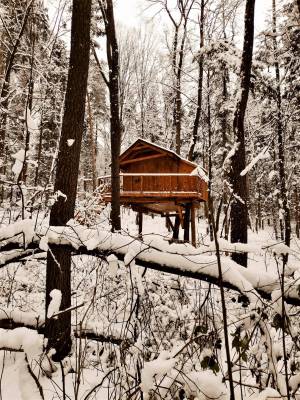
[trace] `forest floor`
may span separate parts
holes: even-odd
[[[228,389],[222,381],[226,368],[222,331],[222,316],[219,292],[213,285],[191,279],[135,267],[126,268],[121,261],[114,270],[107,268],[107,262],[87,255],[73,257],[72,274],[72,301],[74,306],[80,305],[73,313],[72,321],[73,327],[91,331],[108,339],[106,343],[89,339],[74,339],[73,354],[60,365],[52,365],[53,372],[48,378],[49,363],[34,354],[29,362],[43,389],[45,399],[136,399],[140,398],[138,394],[140,384],[147,399],[147,390],[153,389],[157,399],[179,399],[178,387],[184,387],[187,398],[227,398]],[[0,269],[1,290],[0,295],[0,312],[20,311],[43,316],[45,291],[45,259],[30,259],[25,263],[16,263]],[[33,400],[41,398],[38,388],[29,372],[22,352],[0,351],[0,400]],[[249,311],[243,299],[234,292],[227,289],[226,293],[229,331],[233,337],[237,328]],[[249,368],[235,370],[235,380],[247,384],[242,389],[237,385],[236,398],[254,398],[258,395],[256,374]],[[258,254],[249,254],[249,270],[277,273],[278,264],[271,253]],[[144,216],[143,235],[157,234],[166,238],[170,235],[165,226],[163,218]],[[275,241],[273,230],[268,228],[258,233],[249,231],[249,244],[254,248],[272,245]],[[124,231],[136,237],[135,213],[123,209],[122,219]],[[200,247],[209,245],[205,219],[199,219],[197,226]],[[101,216],[103,230],[107,228],[107,209]],[[292,246],[300,254],[300,242],[293,237]],[[231,349],[233,360],[238,356],[237,349],[233,345]],[[118,344],[110,343],[109,338],[121,339]],[[274,332],[274,340],[280,340],[278,331]],[[298,262],[297,257],[291,257],[290,264]],[[150,361],[158,358],[159,362],[152,365]],[[278,346],[276,353],[282,353]]]

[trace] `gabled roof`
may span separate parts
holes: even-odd
[[[186,159],[182,157],[175,152],[166,148],[152,143],[144,139],[140,138],[138,138],[135,142],[128,147],[120,156],[120,161],[121,165],[123,160],[124,162],[126,159],[130,159],[130,155],[136,150],[140,147],[140,149],[144,148],[148,148],[153,150],[157,152],[158,153],[164,153],[169,156],[175,159],[180,160],[195,168],[197,167],[197,164]]]

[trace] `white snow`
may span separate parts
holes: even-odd
[[[241,171],[240,175],[243,176],[247,174],[257,163],[260,160],[267,159],[271,156],[270,155],[268,151],[268,146],[266,146],[257,156],[253,158],[251,162],[246,166],[244,170]]]
[[[51,317],[59,312],[59,310],[61,303],[62,295],[61,291],[57,289],[53,289],[50,293],[51,301],[48,307],[47,316],[47,318],[51,318]]]
[[[253,400],[269,400],[278,399],[278,400],[282,399],[282,398],[278,391],[272,388],[269,387],[260,392],[258,396],[253,397]]]
[[[25,159],[25,151],[23,148],[16,153],[12,155],[12,159],[13,157],[15,160],[15,162],[12,168],[12,171],[16,177],[20,177],[19,176],[22,170]]]
[[[35,356],[41,354],[43,350],[43,336],[38,334],[35,330],[30,329],[23,327],[19,328],[16,328],[12,330],[6,330],[0,328],[0,348],[8,348],[18,350],[22,350],[26,353],[31,356]]]
[[[38,121],[33,118],[29,108],[27,108],[26,113],[25,113],[27,117],[26,123],[27,121],[27,126],[28,130],[32,133],[34,133],[39,130],[38,125]]]
[[[76,139],[68,139],[67,141],[67,145],[70,147],[74,144],[75,140]]]
[[[182,379],[184,386],[185,391],[188,396],[193,396],[199,400],[206,400],[217,399],[221,400],[227,398],[227,391],[226,386],[222,383],[222,379],[220,375],[215,375],[212,371],[208,370],[206,371],[193,371],[188,374],[186,380]]]
[[[232,147],[227,154],[224,160],[223,165],[223,170],[228,171],[230,168],[231,159],[235,154],[239,147],[239,143],[237,142],[235,142]]]
[[[33,239],[35,234],[34,228],[35,224],[33,220],[31,219],[26,219],[22,220],[19,220],[7,226],[0,228],[0,240],[4,240],[12,238],[22,233],[24,234],[25,242],[26,245],[30,243]]]
[[[114,254],[111,254],[107,257],[107,261],[109,265],[109,274],[111,277],[115,277],[117,273],[118,269],[118,259]]]
[[[41,315],[37,315],[36,313],[30,312],[24,312],[17,308],[10,308],[4,307],[2,306],[0,310],[0,320],[10,319],[16,323],[20,323],[26,325],[34,327],[38,327],[44,323],[44,317]]]
[[[173,358],[169,358],[169,352],[162,351],[158,358],[154,360],[149,362],[145,362],[144,367],[141,372],[141,382],[140,386],[143,392],[145,400],[149,400],[149,392],[154,386],[153,377],[156,375],[163,375],[167,373],[175,366],[176,360]]]

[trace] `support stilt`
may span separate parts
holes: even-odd
[[[189,242],[190,232],[190,220],[191,208],[191,204],[186,204],[185,208],[184,221],[184,241]]]
[[[179,236],[180,219],[179,215],[178,214],[175,218],[175,220],[173,232],[173,239],[178,240]]]
[[[138,228],[139,236],[142,236],[143,222],[143,214],[144,213],[140,212],[138,214]]]
[[[196,204],[192,203],[191,208],[191,228],[192,244],[195,248],[196,246],[197,239],[196,236],[196,225],[195,221],[196,217],[195,209],[195,205]]]

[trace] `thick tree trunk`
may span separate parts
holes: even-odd
[[[89,64],[91,8],[91,0],[73,0],[70,61],[61,136],[59,146],[59,151],[54,189],[57,194],[57,200],[51,209],[50,218],[50,226],[64,226],[74,215],[81,145],[84,123],[86,90]],[[71,303],[71,283],[70,279],[71,253],[66,247],[51,245],[47,255],[46,296],[46,316],[50,300],[50,292],[54,289],[60,290],[62,294],[62,301],[60,309],[68,308]],[[55,320],[46,319],[45,334],[48,339],[48,349],[53,347],[57,350],[54,358],[59,361],[69,353],[71,346],[70,334],[71,330],[71,312],[67,312]],[[68,140],[74,140],[73,145],[69,145]]]
[[[247,223],[248,219],[247,212],[247,188],[246,175],[242,176],[240,174],[246,165],[245,144],[244,119],[248,100],[252,62],[253,45],[254,35],[254,18],[255,0],[246,0],[245,21],[244,41],[240,75],[241,82],[240,89],[240,97],[238,100],[234,116],[233,129],[235,141],[238,145],[238,148],[231,159],[230,181],[233,192],[233,200],[231,206],[231,242],[234,243],[236,242],[247,243]],[[232,256],[233,260],[246,267],[247,265],[247,254],[239,254],[237,253]]]

